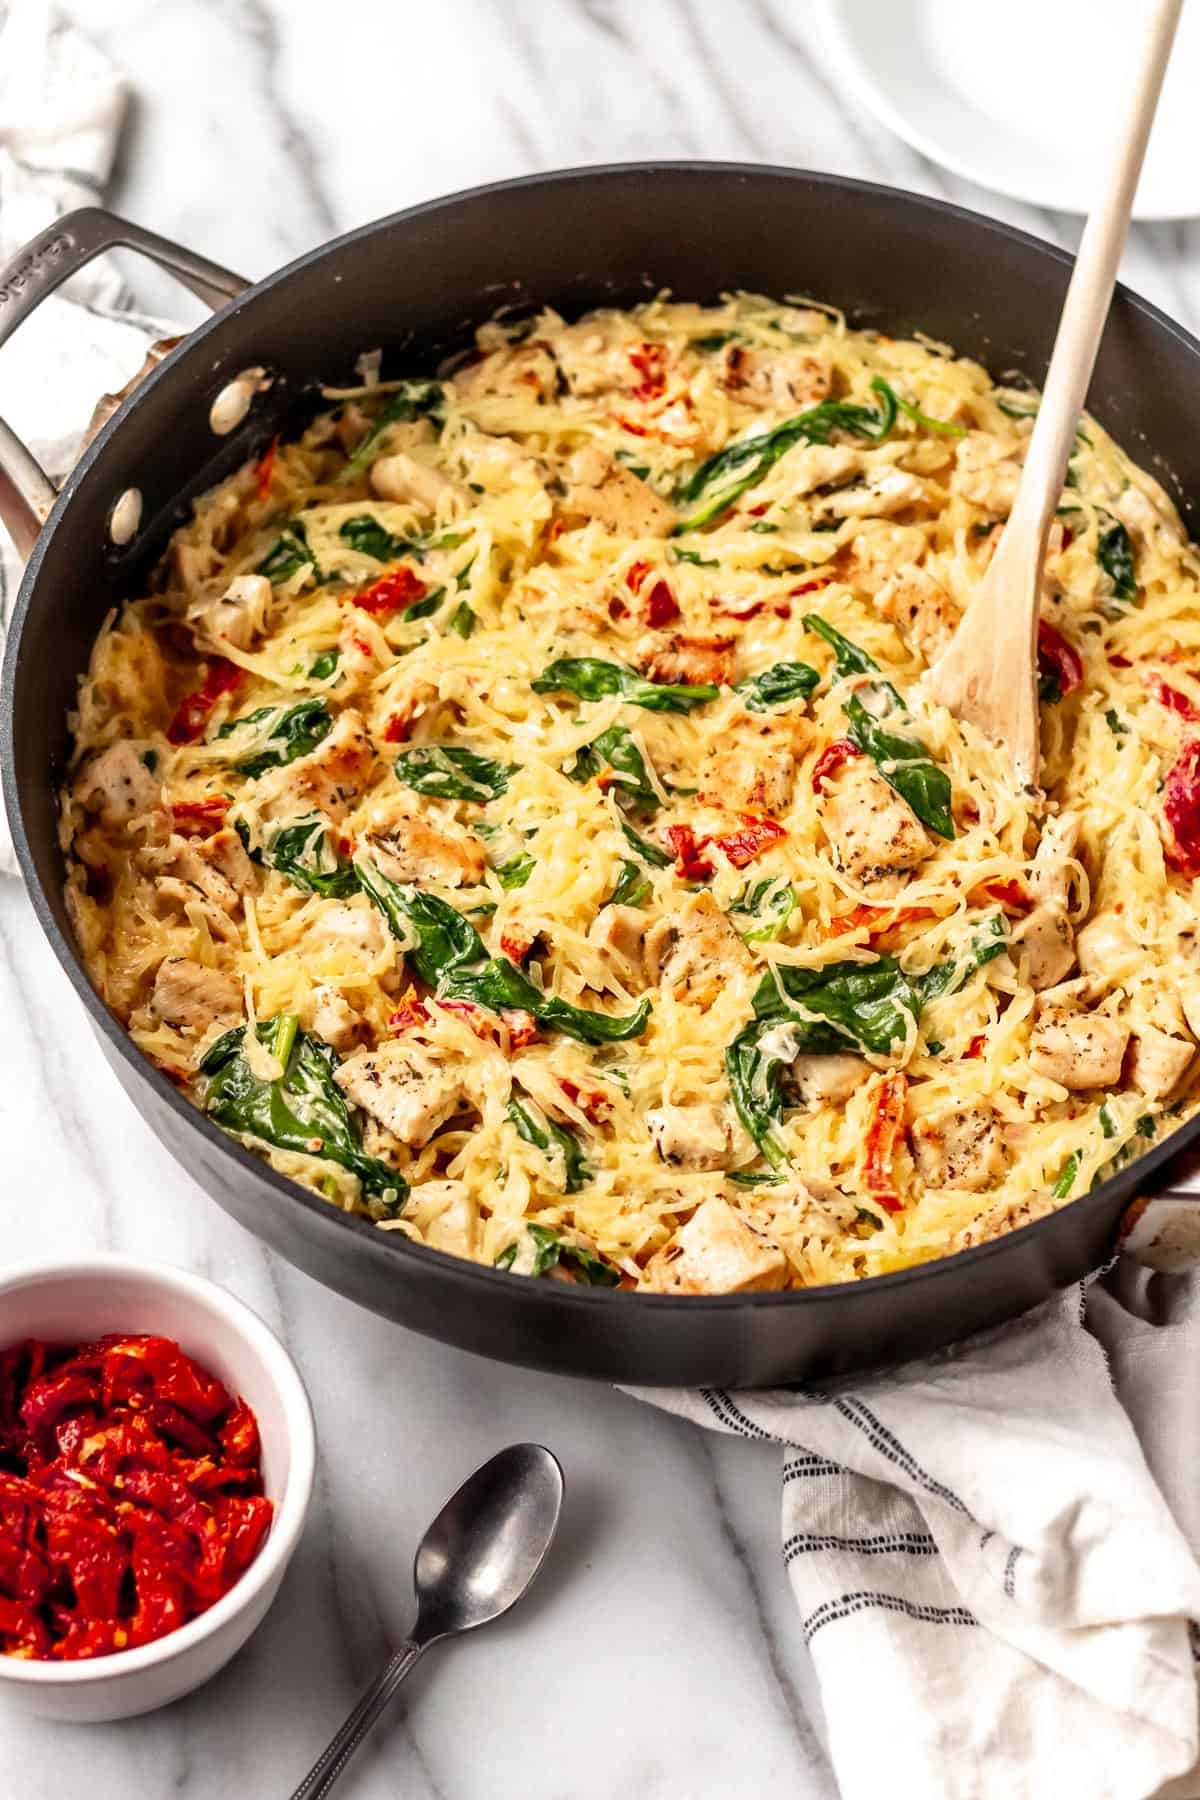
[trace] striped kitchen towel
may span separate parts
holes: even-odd
[[[1016,1322],[921,1363],[824,1393],[637,1390],[637,1397],[718,1431],[782,1444],[784,1560],[819,1684],[829,1751],[846,1800],[1143,1800],[1200,1795],[1197,1671],[1200,1640],[1200,1275],[1155,1273],[1124,1257],[1105,1274]]]

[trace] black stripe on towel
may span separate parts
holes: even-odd
[[[719,1422],[725,1427],[738,1435],[767,1442],[777,1441],[768,1433],[749,1420],[736,1406],[725,1391],[707,1388],[700,1390],[701,1396]]]
[[[934,1478],[918,1464],[911,1454],[860,1400],[837,1400],[835,1404],[837,1411],[866,1436],[873,1446],[889,1461],[903,1469],[929,1493],[939,1498],[963,1516],[971,1517],[969,1510],[957,1495]]]
[[[783,1480],[785,1484],[793,1480],[830,1475],[836,1475],[844,1473],[842,1466],[815,1453],[803,1453],[785,1461],[783,1469]]]
[[[919,1556],[933,1556],[938,1554],[935,1541],[929,1533],[902,1532],[864,1537],[849,1537],[836,1535],[799,1532],[784,1540],[783,1549],[785,1564],[801,1555],[821,1551],[846,1550],[870,1556],[896,1554]]]
[[[974,1616],[962,1607],[941,1607],[918,1604],[890,1594],[866,1591],[858,1591],[824,1603],[803,1621],[805,1641],[810,1644],[817,1633],[826,1626],[866,1610],[877,1609],[900,1614],[918,1622],[974,1627],[979,1623]]]

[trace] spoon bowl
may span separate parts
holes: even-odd
[[[469,1477],[431,1523],[416,1553],[413,1570],[419,1609],[414,1639],[426,1645],[443,1637],[476,1628],[502,1615],[524,1593],[540,1569],[557,1528],[563,1496],[563,1476],[557,1460],[543,1446],[527,1443],[507,1447]]]

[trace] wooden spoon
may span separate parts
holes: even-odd
[[[1037,642],[1040,588],[1048,533],[1061,499],[1065,474],[1108,312],[1137,184],[1183,0],[1157,0],[1103,196],[1088,218],[1070,283],[1015,503],[991,562],[949,645],[925,677],[925,691],[1006,749],[1017,785],[1036,789],[1039,767],[1039,717],[1037,693]]]

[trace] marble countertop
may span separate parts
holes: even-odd
[[[17,1800],[270,1796],[289,1790],[410,1619],[410,1561],[420,1530],[463,1476],[504,1442],[541,1439],[562,1459],[568,1494],[562,1534],[537,1590],[511,1619],[426,1662],[345,1784],[360,1800],[503,1800],[737,1796],[775,1787],[807,1800],[836,1794],[820,1739],[810,1668],[779,1555],[778,1453],[702,1433],[607,1390],[491,1365],[420,1339],[361,1311],[292,1270],[221,1214],[140,1123],[106,1067],[17,887],[0,883],[0,1133],[6,1146],[5,1260],[70,1253],[88,1245],[181,1263],[226,1284],[265,1316],[296,1356],[312,1395],[323,1459],[309,1528],[278,1603],[244,1654],[206,1689],[162,1713],[113,1727],[52,1728],[0,1706],[0,1787]],[[806,27],[806,6],[767,0],[339,0],[65,0],[63,7],[128,73],[136,96],[111,198],[128,215],[254,277],[337,232],[445,190],[555,166],[662,155],[775,161],[839,171],[943,195],[1070,244],[1078,223],[990,195],[939,170],[854,109],[829,81]],[[1127,252],[1126,279],[1195,329],[1200,323],[1200,224],[1136,227]],[[178,291],[137,270],[145,305],[179,313]],[[454,71],[449,89],[426,78],[432,67]]]

